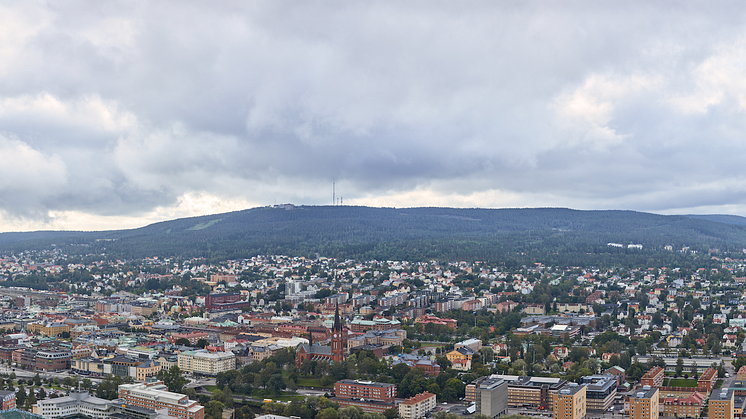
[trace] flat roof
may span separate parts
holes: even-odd
[[[348,379],[338,381],[338,383],[350,385],[360,385],[386,388],[391,387],[396,385],[389,383],[384,383],[368,381],[363,381]]]
[[[642,389],[638,391],[635,391],[630,397],[630,398],[641,399],[649,399],[657,395],[658,389],[657,387],[653,387],[647,390]]]
[[[712,391],[710,395],[710,401],[719,401],[730,400],[733,395],[734,391],[733,389],[723,389],[717,390],[717,389]]]

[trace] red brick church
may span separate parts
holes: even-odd
[[[343,331],[339,313],[338,304],[335,311],[334,323],[331,336],[331,346],[323,346],[319,344],[314,344],[312,334],[309,335],[309,344],[303,344],[298,346],[295,361],[298,368],[304,360],[316,361],[330,364],[343,362],[344,358],[344,350],[346,343],[346,337]]]

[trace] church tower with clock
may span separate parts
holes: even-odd
[[[344,359],[344,349],[346,342],[345,335],[344,337],[339,311],[339,306],[337,302],[334,320],[334,324],[332,329],[331,348],[331,361],[341,363]]]

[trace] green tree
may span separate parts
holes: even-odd
[[[170,369],[166,370],[162,370],[157,373],[156,378],[164,382],[170,392],[181,392],[183,388],[187,381],[182,375],[181,371],[178,366],[174,365]]]
[[[360,407],[356,406],[349,406],[339,410],[339,419],[363,419],[364,412]]]
[[[27,395],[23,386],[19,386],[19,388],[17,392],[16,393],[16,405],[19,406],[23,406],[27,397]]]
[[[339,413],[337,409],[336,408],[328,407],[318,412],[315,418],[316,419],[339,419]]]
[[[31,410],[32,406],[37,403],[37,399],[35,396],[33,389],[29,389],[29,394],[25,401],[24,405],[24,409],[27,410]]]
[[[176,346],[177,345],[184,346],[192,346],[190,341],[188,339],[184,338],[180,338],[175,341]]]
[[[286,388],[286,384],[281,374],[273,374],[269,379],[266,385],[267,390],[271,391],[274,394],[279,394],[282,389]]]
[[[221,401],[211,400],[208,404],[205,410],[206,416],[211,419],[222,419],[222,414],[225,407]]]

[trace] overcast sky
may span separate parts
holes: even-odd
[[[249,1],[192,2],[182,1],[0,2],[0,231],[47,229],[115,229],[141,226],[155,221],[282,203],[332,205],[332,182],[347,206],[566,207],[581,209],[626,209],[662,213],[724,213],[746,215],[746,19],[741,2],[403,1]]]

